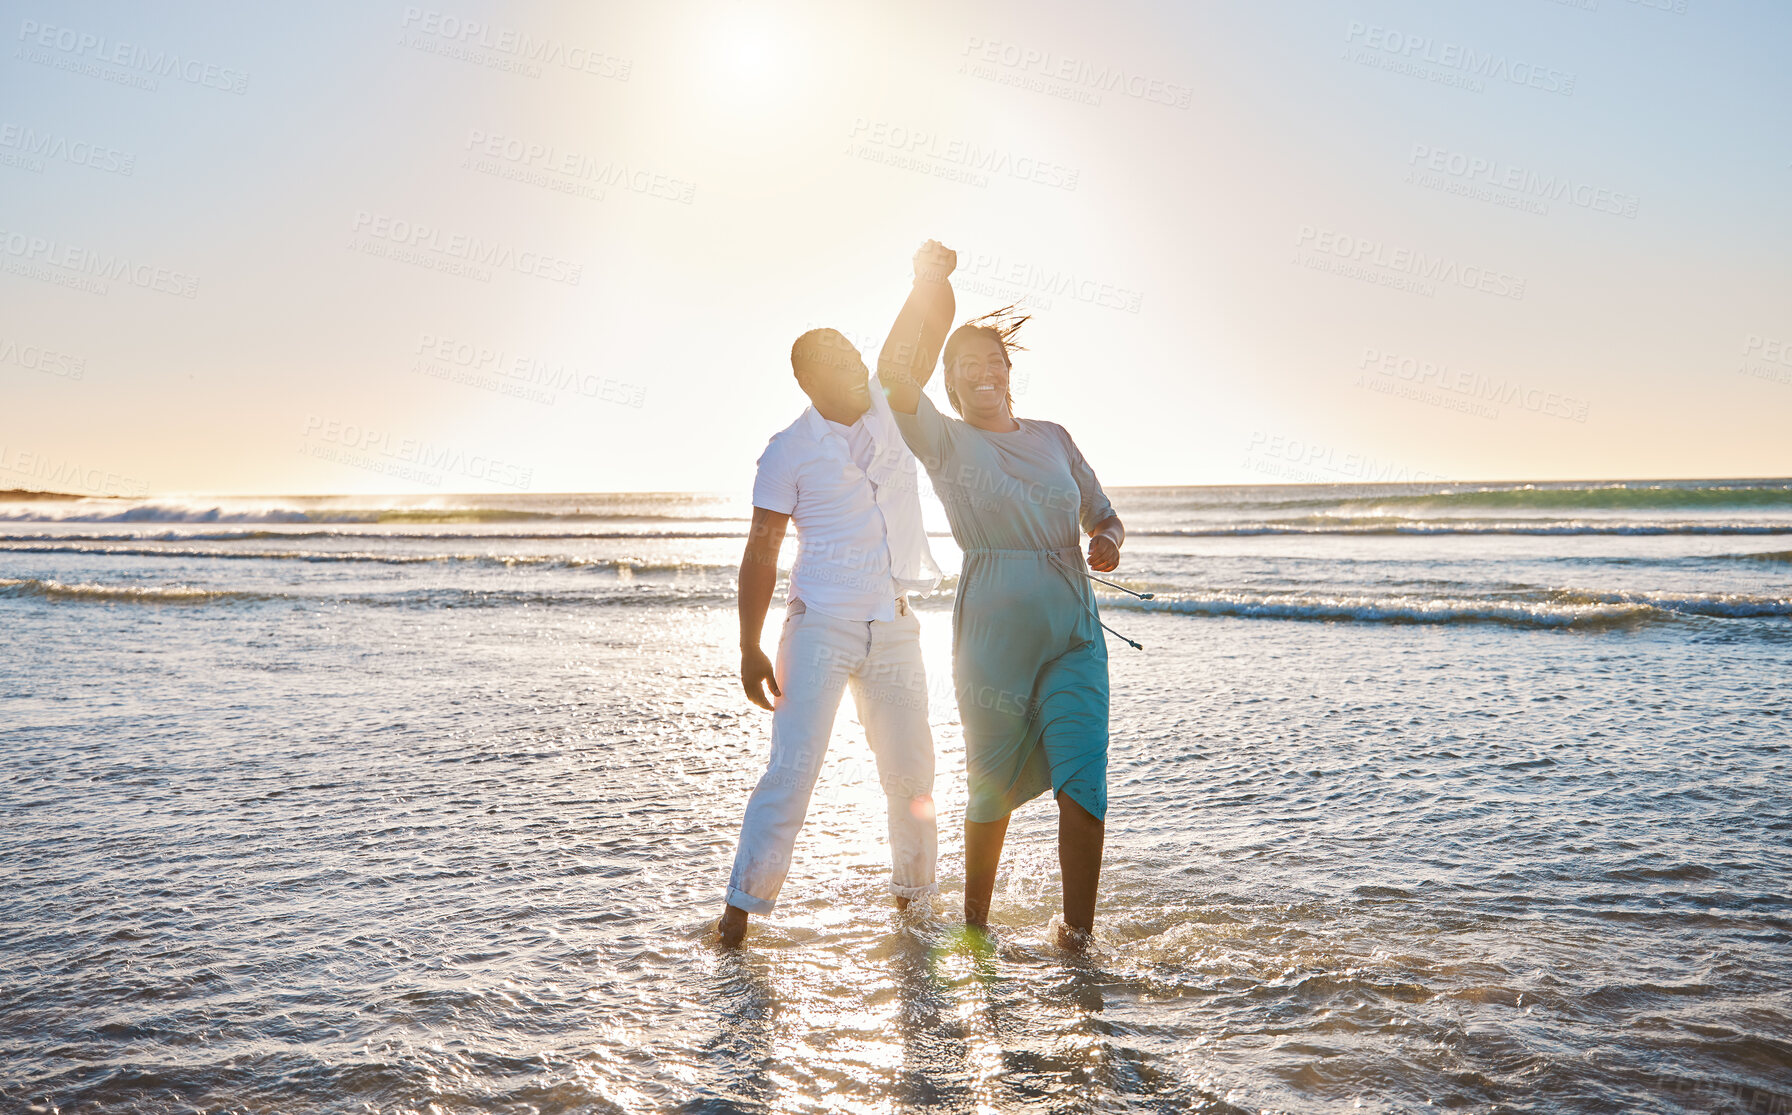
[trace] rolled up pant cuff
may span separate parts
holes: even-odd
[[[937,882],[918,886],[903,886],[893,883],[888,884],[888,891],[895,896],[905,898],[910,900],[937,895],[940,891]]]
[[[763,915],[771,912],[775,906],[775,900],[758,898],[730,885],[727,891],[726,902],[750,914]]]

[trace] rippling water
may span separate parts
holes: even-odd
[[[1158,600],[1102,604],[1145,653],[1115,647],[1108,849],[1093,953],[1070,958],[1050,946],[1057,894],[1053,810],[1038,802],[1017,813],[986,946],[958,932],[964,751],[949,693],[948,596],[922,608],[939,753],[944,897],[936,909],[889,907],[876,776],[847,703],[781,906],[730,956],[708,945],[746,796],[763,763],[768,720],[738,694],[731,583],[744,509],[724,498],[517,497],[507,500],[0,504],[0,838],[0,1109],[129,1112],[1095,1111],[1771,1112],[1792,1108],[1792,483],[1750,484],[1384,489],[1151,489],[1113,493],[1132,530],[1122,573]]]

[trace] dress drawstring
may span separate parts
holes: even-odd
[[[1052,566],[1065,576],[1072,590],[1079,595],[1082,587],[1073,575],[1077,574],[1146,600],[1152,599],[1155,594],[1138,592],[1091,575],[1079,566],[1071,567],[1062,556],[1064,551],[1055,549],[1034,550],[1017,548],[965,547],[961,552],[967,556],[974,554],[1044,554]],[[1135,650],[1144,650],[1142,645],[1105,624],[1099,617],[1092,591],[1085,604],[1091,616],[1102,629],[1120,639]],[[1080,554],[1073,546],[1070,551]]]
[[[1141,599],[1151,599],[1154,594],[1141,594],[1097,577],[1080,568],[1073,569],[1066,564],[1058,551],[1047,551],[1053,565],[1068,576],[1072,572],[1080,574],[1091,580],[1100,582],[1133,594]],[[1102,629],[1120,639],[1135,650],[1144,650],[1143,645],[1108,626],[1099,618],[1092,592],[1086,604],[1091,615]],[[1072,579],[1073,590],[1079,587]]]
[[[1084,574],[1088,579],[1129,594],[1141,600],[1153,600],[1156,594],[1147,592],[1141,593],[1116,583],[1093,575],[1085,571]]]

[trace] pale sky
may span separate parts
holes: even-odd
[[[802,410],[787,351],[804,328],[830,324],[873,352],[907,290],[910,253],[929,236],[958,249],[961,318],[1028,294],[1036,314],[1015,365],[1017,412],[1063,422],[1108,484],[1792,475],[1792,8],[1779,0],[1517,0],[1169,3],[533,3],[87,4],[8,3],[0,107],[0,487],[222,493],[744,490],[764,441]]]

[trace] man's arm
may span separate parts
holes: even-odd
[[[931,376],[955,314],[955,296],[947,279],[956,266],[956,253],[930,240],[914,256],[915,282],[880,351],[877,373],[893,410],[907,414],[915,414],[921,392]]]
[[[773,664],[760,647],[762,628],[776,586],[778,557],[790,516],[755,506],[738,578],[738,597],[741,655],[741,677],[744,690],[752,702],[768,710],[774,706],[763,690],[768,685],[772,697],[781,697],[781,692],[774,675]]]

